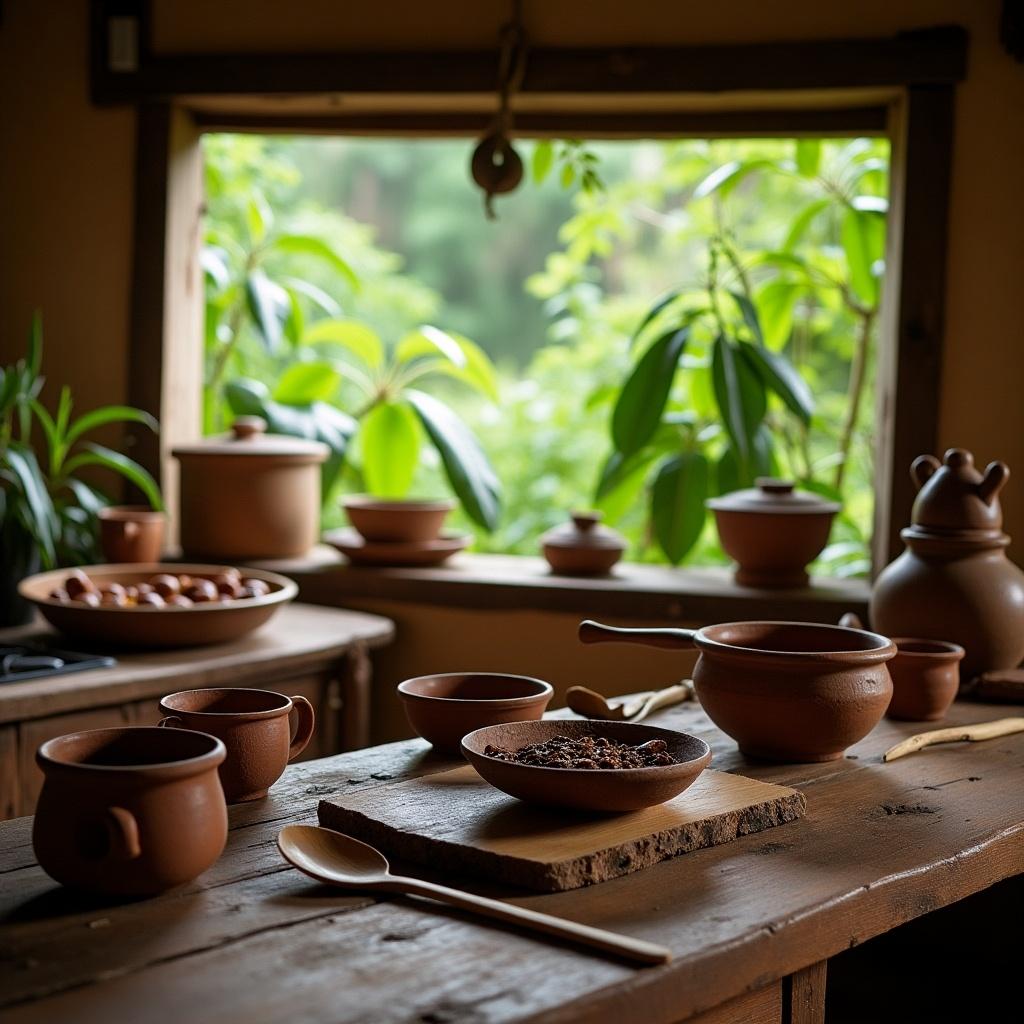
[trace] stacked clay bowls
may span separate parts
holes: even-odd
[[[711,759],[710,747],[704,741],[684,733],[633,723],[596,721],[549,720],[508,724],[483,728],[469,734],[462,740],[462,751],[481,777],[497,789],[527,802],[598,812],[629,812],[663,803],[677,796],[694,783]],[[624,769],[581,769],[542,767],[505,761],[483,754],[488,744],[514,750],[526,745],[545,742],[559,735],[575,739],[589,735],[635,746],[657,739],[665,740],[668,751],[679,763],[664,766]]]
[[[367,496],[351,496],[344,499],[343,506],[352,525],[361,536],[370,542],[420,543],[432,541],[439,537],[444,520],[454,507],[454,502],[445,499],[417,501],[386,500]]]
[[[413,678],[398,684],[398,693],[404,704],[408,719],[414,731],[441,752],[458,754],[463,736],[485,726],[539,720],[553,695],[553,688],[547,682],[529,677],[491,673],[466,672],[438,674]]]

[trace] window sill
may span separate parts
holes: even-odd
[[[761,618],[834,623],[848,610],[865,618],[870,591],[869,580],[814,579],[806,588],[774,591],[736,586],[729,569],[683,568],[621,562],[610,576],[594,578],[561,576],[551,573],[544,559],[535,557],[463,553],[437,568],[373,568],[350,566],[338,553],[322,544],[302,559],[263,561],[252,564],[290,576],[299,584],[301,600],[321,604],[347,604],[369,599],[482,610],[498,609],[548,611],[639,620],[669,620],[699,623]]]

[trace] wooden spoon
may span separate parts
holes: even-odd
[[[589,718],[619,721],[638,722],[656,710],[674,705],[694,698],[692,680],[685,681],[652,693],[647,693],[612,704],[604,696],[584,686],[571,686],[566,693],[567,704],[572,711]]]
[[[278,834],[278,847],[285,859],[302,872],[325,884],[361,890],[375,890],[423,896],[520,926],[586,945],[644,963],[665,963],[671,959],[671,951],[665,947],[543,914],[514,905],[449,888],[417,878],[391,875],[387,860],[378,850],[351,837],[322,827],[303,825],[287,825]]]

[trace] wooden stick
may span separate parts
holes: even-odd
[[[991,739],[1024,731],[1024,717],[1011,717],[960,727],[954,727],[930,731],[912,736],[895,745],[884,753],[882,762],[888,762],[915,752],[932,745],[962,741],[974,742]]]

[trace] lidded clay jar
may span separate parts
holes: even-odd
[[[238,417],[230,434],[175,448],[172,453],[181,466],[179,523],[181,545],[185,554],[224,561],[248,558],[286,558],[304,555],[318,541],[321,497],[320,467],[329,455],[328,447],[320,442],[266,433],[266,422],[258,417]]]
[[[808,583],[807,565],[819,555],[827,543],[834,517],[842,506],[813,493],[797,490],[793,481],[762,477],[754,481],[757,486],[708,500],[706,504],[714,513],[719,537],[723,548],[737,563],[735,578],[740,585],[767,588],[801,587]]]
[[[967,651],[961,663],[961,680],[970,680],[982,672],[1015,668],[1024,658],[1024,573],[1005,556],[1010,539],[1002,530],[1002,513],[998,496],[1010,473],[1003,462],[990,462],[983,475],[975,466],[972,454],[964,449],[949,449],[941,463],[932,455],[922,455],[913,462],[910,473],[919,490],[912,512],[912,525],[900,532],[907,549],[879,574],[872,594],[870,611],[873,627],[888,635],[910,636],[957,643]]]
[[[546,532],[541,538],[543,552],[553,572],[570,575],[597,575],[607,573],[621,558],[628,544],[623,536],[610,528],[600,525],[601,513],[594,511],[579,511],[571,513],[571,522],[562,524]]]

